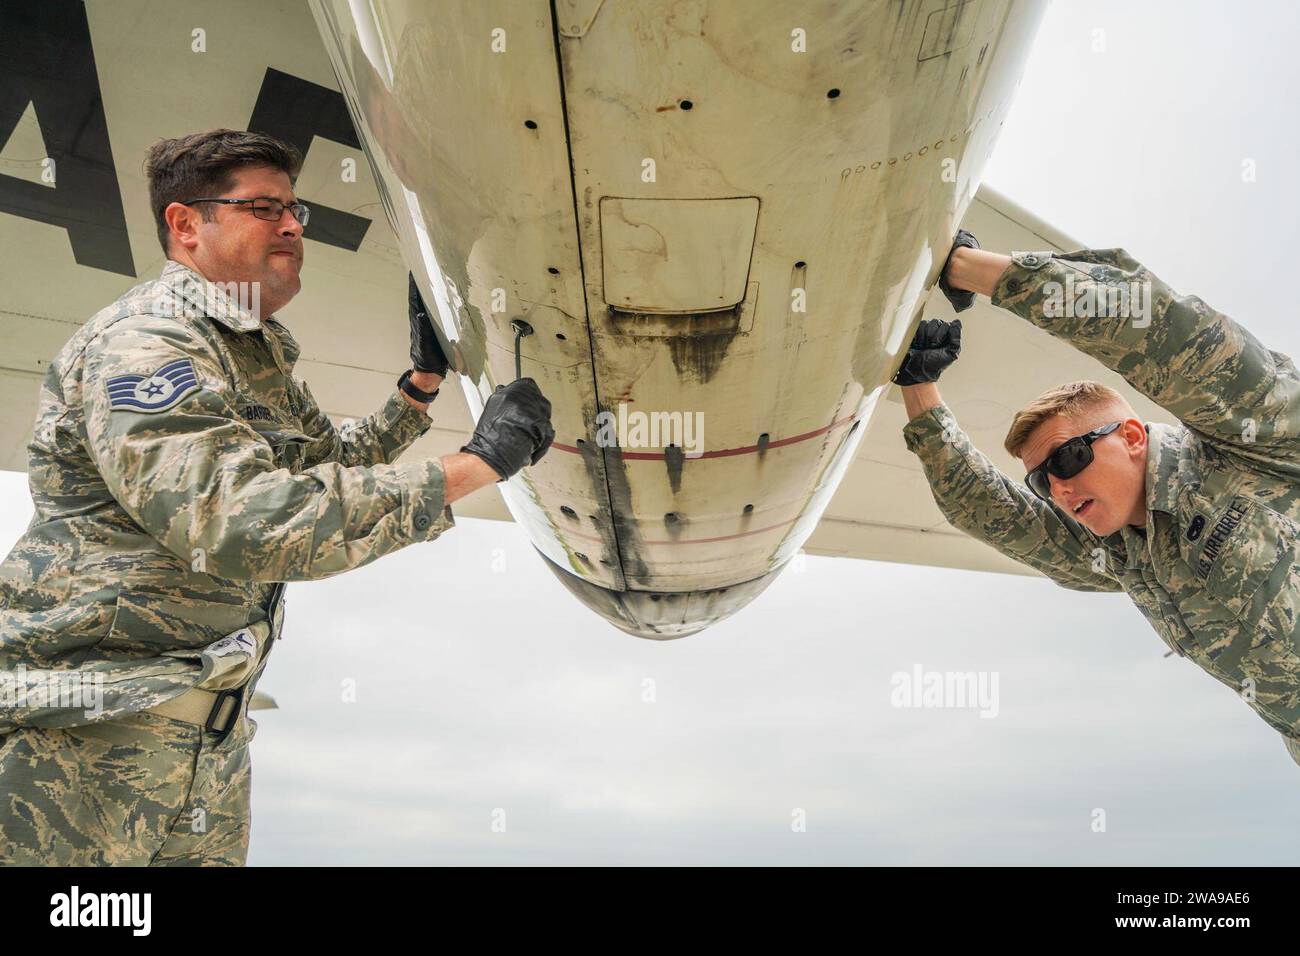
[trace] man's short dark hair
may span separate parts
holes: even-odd
[[[303,158],[295,147],[266,134],[226,129],[218,129],[173,139],[161,140],[150,147],[145,164],[151,207],[155,217],[158,237],[165,254],[169,254],[169,230],[164,213],[171,202],[181,202],[200,197],[219,196],[233,187],[236,170],[247,167],[268,167],[281,170],[294,182],[301,168]],[[200,209],[205,221],[212,221],[216,207],[206,203]]]

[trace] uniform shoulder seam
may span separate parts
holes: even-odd
[[[200,345],[203,356],[212,360],[228,374],[225,361],[196,330],[181,318],[142,311],[128,311],[111,317],[103,321],[102,327],[95,329],[92,334],[87,335],[76,352],[69,355],[67,363],[61,377],[61,384],[76,370],[84,368],[86,355],[93,345],[103,340],[104,336],[122,322],[139,318],[149,318],[157,321],[160,327],[183,331],[187,341]]]
[[[219,358],[203,337],[191,326],[180,318],[148,312],[134,311],[114,316],[88,336],[75,357],[80,358],[95,343],[103,339],[105,334],[122,322],[139,318],[153,319],[165,327],[182,331],[187,339],[202,344],[204,353]]]

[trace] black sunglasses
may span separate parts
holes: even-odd
[[[1094,461],[1094,454],[1091,447],[1094,441],[1116,430],[1124,422],[1117,422],[1067,440],[1050,453],[1042,463],[1026,475],[1025,483],[1036,496],[1045,501],[1051,501],[1049,473],[1061,479],[1073,478]]]
[[[238,204],[250,204],[255,217],[268,221],[279,222],[286,208],[304,228],[308,222],[310,210],[306,205],[300,202],[286,203],[272,197],[258,197],[251,199],[214,198],[198,198],[180,203],[187,206],[199,203]]]

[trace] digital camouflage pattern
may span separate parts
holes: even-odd
[[[250,823],[250,760],[248,744],[255,732],[255,721],[241,719],[223,740],[191,724],[150,713],[136,713],[118,719],[63,729],[21,728],[0,742],[0,800],[0,865],[94,866],[173,865],[241,866],[247,857]]]
[[[203,649],[243,627],[263,621],[271,582],[321,579],[358,566],[417,541],[432,540],[453,523],[443,501],[443,474],[438,460],[390,463],[431,425],[427,415],[406,403],[396,391],[381,410],[342,436],[292,373],[299,349],[284,325],[267,316],[264,330],[247,309],[180,263],[168,262],[159,279],[137,286],[85,324],[56,356],[43,383],[29,459],[29,480],[36,511],[31,525],[0,567],[0,676],[25,670],[68,670],[104,677],[104,720],[153,705],[189,687],[201,673]],[[160,411],[113,406],[112,382],[126,376],[148,376],[178,359],[192,363],[199,387]],[[0,733],[15,725],[62,726],[85,722],[80,709],[42,709],[35,715],[0,706]]]
[[[167,813],[179,814],[186,787],[171,785],[210,736],[197,727],[143,712],[197,684],[219,690],[254,669],[247,700],[265,662],[258,650],[281,633],[283,601],[267,621],[273,582],[319,579],[354,568],[415,542],[432,540],[453,524],[438,460],[391,463],[430,426],[430,419],[395,392],[380,411],[344,430],[336,429],[292,371],[300,350],[287,329],[271,316],[259,321],[238,299],[177,262],[168,262],[159,279],[138,285],[88,321],[59,352],[44,379],[28,461],[34,520],[0,567],[0,844],[19,842],[38,858],[97,853],[138,857]],[[105,828],[120,810],[131,818],[122,846],[94,844],[91,816]],[[211,760],[213,774],[246,773],[246,754]],[[231,777],[222,785],[236,803],[245,784]],[[111,755],[90,766],[80,760],[112,745]],[[225,739],[247,740],[246,717]],[[175,760],[148,757],[163,740]],[[142,733],[137,745],[120,736],[128,726]]]
[[[1265,348],[1248,331],[1195,296],[1179,296],[1123,250],[1016,253],[990,300],[1101,361],[1174,415],[1183,425],[1150,424],[1146,482],[1148,525],[1100,538],[999,470],[973,446],[945,405],[911,420],[903,431],[908,448],[920,457],[939,508],[954,526],[1069,588],[1084,591],[1125,591],[1168,645],[1238,693],[1268,723],[1285,736],[1288,752],[1300,762],[1300,467],[1300,378],[1290,358]],[[1136,284],[1150,284],[1149,312],[1143,317],[1112,308]],[[1069,284],[1074,307],[1062,309],[1059,290]]]

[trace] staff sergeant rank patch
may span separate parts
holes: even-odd
[[[130,374],[115,376],[107,380],[107,388],[110,401],[110,409],[148,413],[157,413],[171,409],[186,397],[201,388],[191,361],[183,358],[169,362],[149,375]]]

